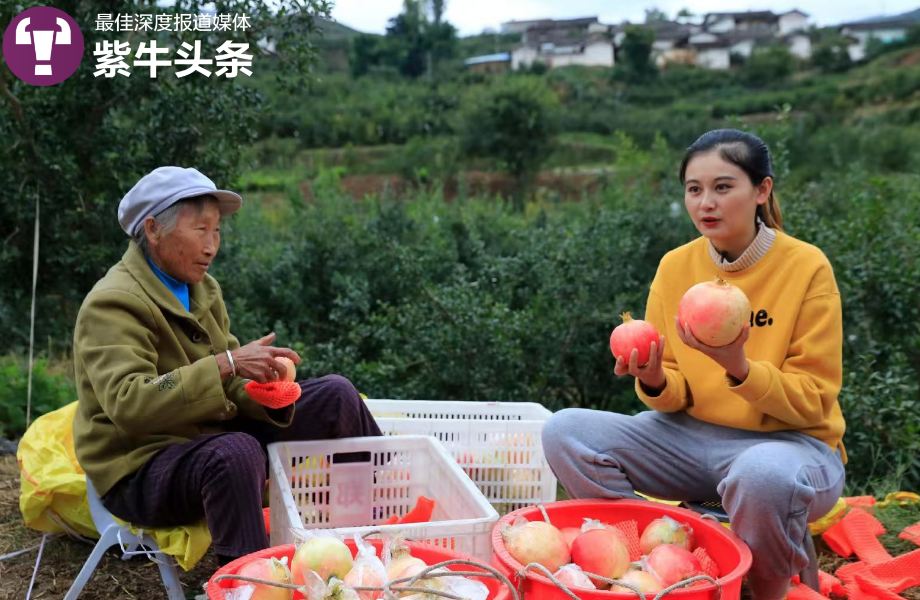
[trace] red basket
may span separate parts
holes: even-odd
[[[209,600],[226,600],[225,590],[244,585],[245,582],[229,579],[216,582],[218,576],[230,574],[237,574],[243,566],[255,559],[287,557],[289,566],[295,551],[295,544],[288,544],[267,549],[247,555],[229,563],[217,571],[208,582],[207,593]],[[476,559],[464,554],[441,547],[419,542],[406,542],[412,555],[431,565],[450,560],[459,559],[476,561]],[[494,600],[502,589],[511,597],[505,585],[493,578],[483,578],[479,579],[489,588],[488,600]],[[483,571],[475,567],[457,564],[446,567],[454,571]],[[372,544],[379,557],[383,544],[381,540],[367,539],[368,543]],[[355,543],[351,538],[344,541],[355,555],[356,551]],[[294,599],[303,599],[303,594],[295,592]]]
[[[702,519],[697,513],[665,504],[638,500],[571,500],[543,505],[553,525],[557,527],[580,527],[587,516],[610,524],[633,519],[637,521],[640,533],[652,520],[667,515],[680,522],[688,523],[693,529],[696,544],[704,547],[718,566],[721,575],[718,580],[722,587],[722,600],[739,600],[742,578],[751,567],[752,555],[746,544],[720,524]],[[524,567],[507,552],[501,533],[502,529],[509,525],[519,516],[532,520],[543,520],[542,514],[537,507],[528,507],[508,514],[498,521],[492,533],[493,566],[518,585],[520,580],[514,575]],[[570,600],[568,596],[545,576],[529,570],[524,581],[524,598],[544,600]],[[713,584],[698,584],[693,587],[674,590],[667,595],[684,600],[717,600],[717,587]],[[625,600],[637,598],[635,593],[577,589],[572,590],[581,600]],[[511,595],[501,588],[495,600],[509,600]],[[646,598],[654,598],[655,594],[646,594]]]

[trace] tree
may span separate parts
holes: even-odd
[[[379,64],[383,48],[382,39],[379,35],[361,33],[353,37],[349,49],[349,65],[351,73],[354,77],[358,77],[367,74],[373,66]]]
[[[646,81],[655,77],[657,70],[651,60],[651,53],[655,37],[654,31],[649,27],[629,25],[625,27],[625,35],[622,48],[623,59],[620,68],[626,79],[630,81]]]
[[[523,211],[525,194],[542,164],[550,154],[556,125],[554,112],[557,106],[557,100],[551,89],[539,78],[531,76],[511,76],[503,79],[491,89],[480,90],[474,96],[463,116],[461,147],[466,156],[495,158],[515,180],[514,206]]]
[[[126,0],[62,0],[54,4],[74,18],[83,33],[85,45],[83,64],[62,84],[42,87],[25,84],[14,76],[4,60],[0,60],[0,178],[0,296],[0,330],[7,332],[0,344],[0,354],[28,344],[31,279],[34,218],[36,202],[40,205],[41,223],[36,339],[71,329],[77,309],[88,290],[124,252],[126,237],[116,220],[118,202],[139,178],[160,165],[196,166],[220,186],[230,185],[238,169],[241,149],[254,140],[256,120],[265,105],[245,74],[232,79],[221,76],[197,74],[176,78],[176,67],[161,68],[154,79],[140,67],[133,68],[131,76],[95,77],[94,46],[106,40],[128,41],[136,51],[140,41],[151,42],[148,34],[95,31],[99,13],[199,13],[198,0],[178,0],[169,8]],[[170,59],[183,41],[202,40],[202,56],[213,55],[222,41],[250,42],[253,79],[268,78],[273,70],[295,87],[309,80],[315,52],[310,42],[316,31],[315,17],[328,12],[325,0],[280,0],[269,5],[259,0],[217,0],[214,7],[219,14],[247,15],[251,28],[221,32],[158,32],[158,45],[170,47]],[[0,21],[8,23],[22,10],[46,3],[30,0],[18,4],[0,4]]]
[[[427,45],[423,29],[423,22],[424,18],[418,0],[404,0],[404,11],[390,20],[386,32],[387,55],[392,64],[398,68],[402,73],[410,77],[417,77],[424,73],[426,68],[426,55]]]
[[[649,9],[645,9],[645,24],[659,23],[669,21],[665,12],[655,7]]]
[[[894,44],[888,45],[880,38],[871,34],[866,44],[866,58],[870,60],[880,56],[888,51],[890,47],[894,46]]]
[[[906,45],[913,46],[920,45],[920,25],[915,25],[908,29],[906,40]]]
[[[390,65],[407,77],[414,78],[437,71],[440,62],[454,56],[457,44],[457,31],[449,22],[442,20],[446,5],[445,0],[433,0],[429,3],[424,3],[420,0],[404,0],[403,11],[389,20],[385,37],[371,42],[364,36],[357,36],[353,39],[350,51],[351,70],[354,75],[366,74],[374,65]]]
[[[767,85],[787,78],[793,71],[795,60],[788,48],[782,44],[775,44],[765,47],[755,47],[750,57],[746,60],[741,72],[742,76],[749,84],[757,86]]]
[[[839,35],[832,35],[822,40],[814,47],[811,58],[811,64],[820,70],[825,73],[837,73],[845,71],[852,67],[852,62],[848,49],[849,45],[849,41],[845,38]]]

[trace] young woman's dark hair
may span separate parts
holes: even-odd
[[[695,156],[717,150],[722,159],[742,169],[748,176],[754,186],[759,186],[766,177],[774,178],[768,147],[758,136],[735,129],[716,129],[708,132],[699,137],[688,149],[680,166],[679,175],[681,185],[685,183],[686,170],[689,163]],[[778,230],[782,230],[782,216],[776,196],[771,192],[767,203],[757,207],[757,214],[766,226]]]

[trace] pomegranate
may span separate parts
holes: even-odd
[[[386,570],[381,560],[377,557],[375,549],[360,536],[356,534],[354,537],[357,553],[352,568],[346,575],[344,579],[344,585],[351,587],[382,587],[388,579]],[[361,591],[357,593],[361,600],[373,600],[381,594],[376,591]]]
[[[590,589],[597,589],[592,581],[577,564],[567,564],[554,573],[554,577],[564,585],[570,588],[574,587]]]
[[[277,361],[285,365],[286,369],[285,373],[279,373],[280,380],[294,381],[296,377],[296,368],[292,360],[286,357],[276,357]]]
[[[685,293],[678,306],[678,318],[681,326],[688,325],[695,338],[704,344],[716,347],[728,345],[737,339],[751,312],[749,300],[741,289],[717,277],[715,281],[696,284]]]
[[[620,577],[628,568],[630,564],[627,546],[623,541],[623,535],[617,529],[592,529],[583,533],[574,540],[572,547],[572,561],[579,566],[586,572],[612,579]]]
[[[409,554],[406,553],[392,559],[385,569],[389,580],[396,579],[405,571],[410,567],[414,567],[423,568],[427,566],[424,561]]]
[[[343,581],[347,586],[354,587],[382,587],[386,580],[386,574],[381,565],[379,569],[374,568],[374,566],[366,562],[357,561],[355,565],[346,575]],[[382,594],[382,592],[368,591],[359,591],[358,596],[363,600],[373,600]]]
[[[557,528],[548,523],[540,521],[529,522],[523,518],[519,518],[501,533],[509,553],[523,565],[538,563],[555,573],[562,566],[570,561],[570,552],[563,535]]]
[[[420,579],[413,584],[412,587],[423,588],[438,591],[444,591],[447,584],[447,579],[442,577],[433,577]],[[410,565],[395,578],[400,579],[412,578],[429,567],[423,563],[422,565]],[[433,597],[419,592],[404,592],[398,595],[403,598],[409,598],[421,600],[424,598]],[[410,581],[404,581],[393,587],[407,586]],[[431,573],[441,572],[445,569],[439,569]]]
[[[353,567],[353,560],[351,552],[344,542],[334,537],[313,537],[305,542],[296,550],[291,565],[295,585],[303,585],[305,581],[305,570],[315,571],[324,583],[332,576],[342,580]]]
[[[617,581],[628,583],[636,587],[646,594],[656,594],[662,591],[664,587],[658,579],[650,573],[639,570],[629,570]],[[629,588],[613,585],[610,591],[629,591]]]
[[[659,343],[660,339],[659,333],[651,323],[641,320],[634,320],[628,311],[621,315],[623,322],[614,329],[610,337],[610,345],[613,355],[623,361],[628,363],[633,349],[638,349],[638,366],[643,366],[649,362],[652,342]]]
[[[689,551],[693,551],[693,530],[686,524],[679,523],[671,517],[666,516],[662,518],[653,520],[645,529],[640,539],[640,547],[643,554],[648,554],[656,547],[663,544],[673,544],[681,547]]]
[[[644,560],[646,570],[656,576],[661,582],[666,587],[696,575],[702,574],[702,567],[698,558],[690,552],[683,548],[672,544],[664,544],[655,548]]]
[[[574,539],[578,537],[582,532],[581,528],[571,527],[567,527],[560,530],[567,545],[570,550]]]
[[[269,559],[256,559],[244,565],[237,574],[241,576],[272,581],[279,583],[292,584],[292,575],[286,564],[275,558]],[[248,582],[240,582],[255,588],[249,600],[292,600],[294,590],[277,587],[266,584],[255,584]]]

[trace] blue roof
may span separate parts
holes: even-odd
[[[511,60],[511,54],[506,52],[507,53],[501,53],[472,57],[464,61],[464,65],[470,65],[494,62],[507,62]]]

